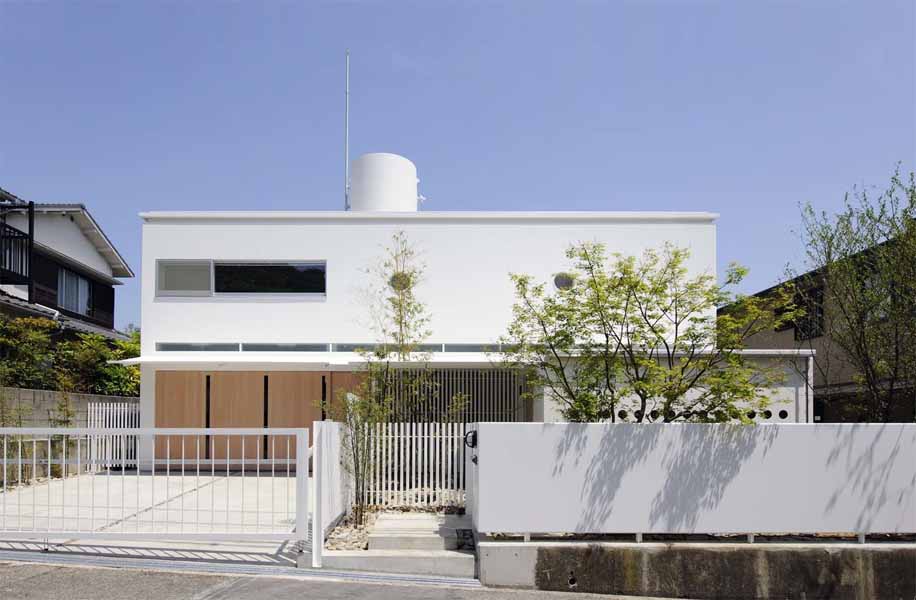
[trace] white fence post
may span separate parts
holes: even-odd
[[[319,447],[324,440],[322,423],[315,421],[313,425],[312,458],[314,484],[315,488],[315,501],[312,510],[312,567],[319,569],[322,565],[322,555],[324,539],[324,531],[322,513],[323,498],[322,494],[324,486],[322,468],[323,453]]]
[[[297,430],[296,435],[296,534],[296,540],[304,546],[307,539],[309,528],[309,466],[308,430]]]

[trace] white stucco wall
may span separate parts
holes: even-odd
[[[795,533],[838,532],[867,533],[916,532],[916,424],[770,424],[753,426],[685,424],[661,425],[633,424],[549,424],[479,423],[477,448],[468,454],[468,508],[477,531],[515,533]]]
[[[495,213],[425,213],[380,215],[369,213],[266,213],[228,217],[224,214],[165,215],[147,214],[143,225],[142,304],[143,356],[154,355],[156,342],[248,342],[353,343],[373,341],[362,297],[366,284],[365,269],[379,260],[394,231],[404,231],[426,265],[426,279],[418,289],[432,316],[430,343],[490,343],[505,331],[514,297],[509,272],[524,272],[545,280],[567,267],[564,252],[572,242],[595,240],[606,243],[610,252],[637,254],[668,241],[691,250],[690,271],[715,273],[716,253],[715,214],[558,213],[554,216]],[[236,260],[323,260],[327,262],[327,294],[325,299],[248,297],[155,298],[155,267],[157,259],[198,259]]]
[[[75,222],[66,214],[44,213],[35,212],[35,242],[48,247],[92,269],[110,277],[112,273],[111,267],[107,260],[100,254],[92,243],[83,233]],[[20,214],[13,214],[8,217],[9,224],[23,231],[28,231],[27,216]]]

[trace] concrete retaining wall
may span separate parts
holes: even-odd
[[[482,542],[478,545],[480,578],[484,585],[641,596],[692,598],[700,600],[734,598],[830,598],[835,600],[910,599],[916,597],[916,544],[775,544],[687,543],[677,544],[643,543],[534,542],[530,543]]]
[[[63,392],[2,387],[0,391],[4,395],[8,405],[14,408],[19,406],[24,412],[23,427],[48,427],[53,425],[50,420],[54,413],[55,408]],[[69,401],[74,412],[73,427],[87,427],[87,407],[90,402],[112,402],[125,403],[139,402],[139,398],[72,393],[68,393]]]

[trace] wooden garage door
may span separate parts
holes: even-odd
[[[209,426],[213,428],[264,428],[264,381],[265,373],[259,372],[241,371],[237,372],[210,372]],[[245,459],[255,459],[263,456],[262,452],[263,444],[261,436],[232,436],[215,436],[212,447],[215,459],[224,459],[228,456],[233,459],[240,458],[244,455]]]
[[[358,392],[360,386],[363,382],[365,377],[365,373],[337,371],[329,374],[330,385],[328,387],[327,402],[330,407],[328,418],[338,420],[342,419],[339,413],[340,408],[340,404],[343,400],[345,394],[349,392],[354,393]]]
[[[321,372],[268,372],[268,427],[293,428],[306,427],[313,432],[312,423],[321,420],[321,402],[323,394],[323,379],[326,374]],[[274,455],[278,458],[295,458],[295,438],[278,437],[268,440],[268,456]]]
[[[158,371],[156,375],[155,394],[155,427],[160,428],[203,428],[206,424],[206,394],[204,373],[192,371]],[[184,457],[193,458],[197,452],[204,452],[203,441],[200,437],[180,436],[156,436],[156,458],[182,459],[182,444],[184,444]]]
[[[325,390],[331,388],[324,372],[278,372],[244,371],[232,372],[158,371],[156,381],[156,427],[262,428],[267,427],[290,428],[306,427],[312,430],[312,423],[322,418],[321,401]],[[174,436],[157,438],[157,457],[164,458],[193,460],[197,458],[234,459],[260,459],[295,457],[295,437],[278,437],[274,439],[259,435],[239,436]]]

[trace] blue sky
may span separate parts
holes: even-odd
[[[916,162],[916,2],[522,2],[503,3],[97,2],[0,3],[0,187],[37,202],[84,202],[137,271],[140,263],[140,211],[166,209],[339,209],[342,203],[343,55],[352,49],[351,154],[391,150],[417,163],[427,210],[709,210],[721,213],[718,234],[719,269],[734,259],[751,268],[745,292],[774,284],[786,263],[800,260],[803,251],[795,233],[799,201],[834,211],[852,185],[884,185],[898,161],[907,172]],[[118,290],[117,324],[139,323],[139,286],[134,280]]]

